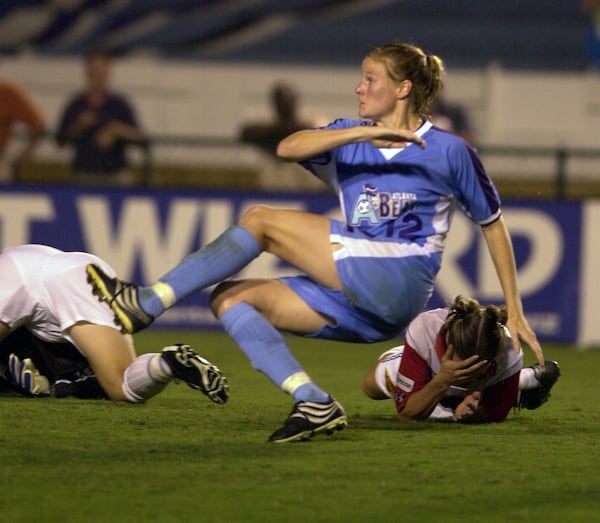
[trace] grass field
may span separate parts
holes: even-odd
[[[142,407],[95,401],[0,398],[0,522],[7,522],[310,522],[570,522],[597,521],[600,514],[600,391],[600,351],[577,351],[562,347],[545,347],[546,357],[560,361],[562,373],[550,401],[537,411],[512,412],[504,424],[483,426],[425,423],[399,425],[391,402],[375,402],[363,397],[358,385],[364,372],[389,344],[366,346],[331,343],[290,338],[291,347],[313,377],[343,403],[349,415],[349,428],[332,436],[319,436],[309,443],[267,444],[266,439],[286,418],[293,402],[251,367],[229,339],[220,334],[149,331],[136,336],[139,351],[153,351],[171,342],[186,341],[220,366],[230,379],[230,403],[220,407],[184,385],[172,386]],[[533,363],[529,353],[525,364]]]

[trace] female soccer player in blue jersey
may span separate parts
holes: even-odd
[[[306,336],[356,342],[374,342],[396,337],[425,306],[431,295],[454,209],[459,205],[472,220],[481,225],[503,289],[508,313],[507,325],[517,342],[520,337],[533,349],[541,366],[544,360],[540,346],[525,317],[518,288],[513,250],[501,213],[499,197],[474,150],[460,138],[436,128],[427,119],[428,108],[442,87],[442,61],[411,44],[393,43],[374,48],[363,61],[361,78],[354,92],[358,95],[360,120],[340,119],[321,129],[299,131],[280,141],[277,154],[284,160],[300,162],[338,194],[345,221],[304,212],[254,206],[215,241],[189,256],[151,287],[139,287],[109,277],[96,267],[88,266],[88,277],[99,298],[108,302],[125,331],[134,332],[150,324],[157,315],[191,293],[231,277],[263,251],[270,252],[301,270],[306,276],[268,280],[225,281],[215,288],[211,298],[212,309],[226,330],[258,370],[262,371],[280,388],[293,396],[296,403],[284,426],[271,434],[270,441],[283,442],[310,438],[314,434],[344,427],[347,421],[342,406],[312,381],[289,351],[280,330]]]

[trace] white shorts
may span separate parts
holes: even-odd
[[[91,287],[88,283],[85,268],[87,264],[93,263],[101,267],[104,272],[112,277],[115,277],[114,270],[105,262],[99,258],[88,253],[74,252],[72,253],[62,253],[55,256],[50,260],[47,266],[48,270],[45,280],[45,286],[48,308],[54,317],[62,338],[70,343],[74,343],[66,331],[76,323],[83,322],[106,326],[117,329],[114,319],[114,314],[107,304],[99,301],[97,297],[93,295]],[[35,328],[31,329],[32,333],[44,340],[47,336],[43,334],[44,326],[42,325],[39,333]]]
[[[392,398],[396,384],[399,366],[401,361],[404,349],[404,345],[400,345],[385,352],[379,357],[377,365],[375,369],[375,381],[380,391],[388,397]]]
[[[0,320],[12,330],[22,326],[44,341],[53,342],[73,341],[66,331],[78,322],[92,323],[117,329],[113,313],[108,305],[99,301],[93,294],[91,287],[87,282],[85,267],[90,263],[98,264],[108,275],[114,276],[114,271],[108,264],[99,258],[90,254],[81,252],[64,252],[44,245],[25,245],[5,249],[0,256]]]

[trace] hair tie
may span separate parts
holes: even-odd
[[[462,309],[460,309],[456,307],[451,307],[449,312],[449,316],[452,316],[453,318],[460,319],[464,319],[467,315],[467,311],[461,308]]]

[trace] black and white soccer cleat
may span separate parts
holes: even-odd
[[[124,282],[116,278],[110,277],[96,265],[92,264],[86,265],[87,280],[92,287],[92,292],[102,301],[107,303],[115,314],[115,323],[121,327],[122,332],[132,334],[141,330],[147,327],[154,321],[154,317],[146,313],[141,307],[138,300],[138,288],[135,284]]]
[[[190,387],[200,391],[210,398],[213,402],[221,404],[225,403],[228,399],[229,391],[227,380],[218,367],[196,353],[189,345],[181,344],[175,344],[163,348],[161,352],[161,357],[171,370],[174,379],[183,381]]]
[[[519,408],[524,408],[530,410],[536,409],[546,402],[550,396],[550,392],[560,375],[560,369],[557,361],[544,361],[545,367],[543,370],[540,365],[536,364],[531,367],[534,371],[534,375],[539,384],[536,388],[521,391],[518,404]]]
[[[332,434],[334,430],[342,430],[347,424],[347,416],[342,406],[334,399],[330,397],[328,402],[323,403],[307,401],[303,402],[299,402],[295,404],[283,427],[275,431],[269,438],[270,442],[280,443],[296,441],[305,441],[311,439],[315,434],[322,433]]]

